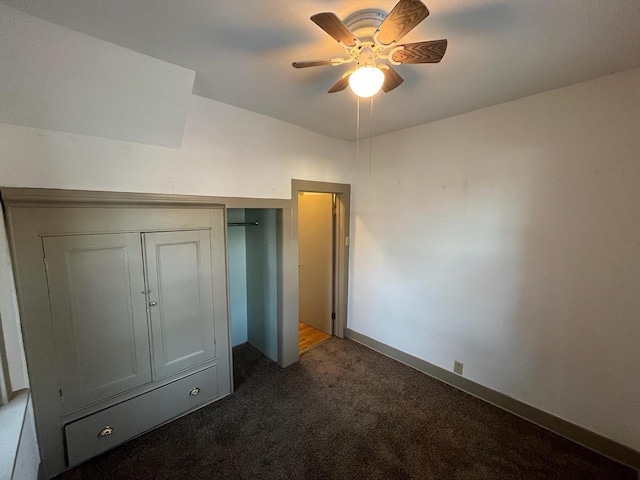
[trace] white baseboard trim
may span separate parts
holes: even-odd
[[[360,333],[347,328],[347,338],[357,342],[395,360],[476,397],[555,433],[596,452],[635,469],[640,471],[640,452],[601,435],[531,406],[497,391],[489,388],[409,354]]]

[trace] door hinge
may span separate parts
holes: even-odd
[[[334,320],[335,320],[336,316],[336,315],[334,311],[331,315],[331,319]]]

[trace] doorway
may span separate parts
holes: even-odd
[[[344,337],[346,329],[348,266],[350,185],[292,180],[292,193],[294,216],[296,224],[298,272],[298,311],[299,315],[298,346],[300,353],[333,336]]]
[[[301,353],[327,339],[333,335],[334,305],[334,280],[335,266],[334,253],[335,225],[335,193],[298,192],[298,250],[299,282],[299,352]]]

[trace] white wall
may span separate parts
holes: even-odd
[[[176,147],[180,146],[195,75],[193,71],[155,59],[39,19],[0,4],[0,123],[48,129],[151,144]]]
[[[353,190],[353,237],[349,328],[452,371],[454,359],[464,362],[465,377],[640,450],[640,378],[637,374],[640,352],[640,68],[375,138],[371,176],[362,158]]]
[[[290,178],[346,182],[350,180],[351,144],[323,136],[278,120],[190,94],[194,72],[187,70],[44,21],[0,4],[0,186],[11,186],[280,198],[290,198]]]
[[[351,177],[352,149],[349,143],[320,135],[278,120],[200,97],[192,96],[181,149],[169,148],[0,124],[0,186],[34,187],[207,195],[262,198],[291,198],[291,178],[348,183]]]

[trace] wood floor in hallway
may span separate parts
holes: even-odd
[[[299,321],[299,352],[301,353],[331,337],[331,336],[321,331]]]

